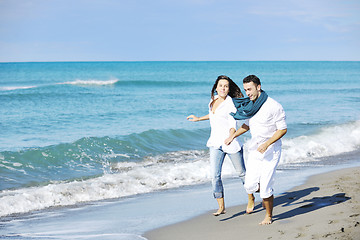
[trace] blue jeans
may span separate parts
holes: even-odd
[[[223,152],[222,148],[217,148],[211,147],[209,148],[210,152],[210,158],[211,172],[212,186],[214,198],[223,198],[224,196],[223,183],[222,185],[221,173],[224,160],[226,155],[228,155],[235,169],[237,174],[240,178],[243,184],[244,184],[245,174],[246,171],[244,162],[243,153],[243,147],[239,152],[231,154]]]

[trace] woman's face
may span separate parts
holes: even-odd
[[[219,97],[226,98],[227,94],[228,96],[229,90],[229,82],[226,80],[224,79],[220,79],[222,80],[219,80],[217,85],[216,90],[219,96]]]

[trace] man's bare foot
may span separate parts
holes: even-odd
[[[218,211],[212,214],[215,216],[219,216],[221,214],[225,214],[226,212],[226,210],[224,209],[218,209]]]
[[[260,223],[258,224],[263,225],[268,225],[272,223],[272,219],[273,205],[274,198],[273,195],[268,198],[264,198],[263,201],[263,206],[266,210],[266,212],[264,220]]]
[[[264,220],[260,223],[258,224],[261,225],[268,225],[272,224],[272,217],[268,216],[265,216]]]
[[[255,204],[255,196],[254,198],[253,194],[248,194],[248,202],[246,210],[246,213],[249,214],[253,212]]]

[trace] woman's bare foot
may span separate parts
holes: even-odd
[[[248,194],[248,202],[246,210],[246,213],[249,214],[253,212],[255,204],[255,198],[253,194]]]
[[[218,216],[222,214],[225,214],[226,212],[226,210],[224,209],[218,209],[218,211],[212,214],[215,216]]]
[[[272,217],[270,216],[265,216],[264,220],[260,223],[258,224],[261,225],[268,225],[272,224]]]
[[[213,213],[214,216],[219,216],[220,214],[224,214],[226,213],[225,208],[224,198],[217,198],[217,203],[218,201],[219,208],[217,212]]]

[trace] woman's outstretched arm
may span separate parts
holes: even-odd
[[[206,120],[209,120],[209,114],[201,117],[197,117],[194,115],[189,115],[187,118],[187,120],[194,122]]]

